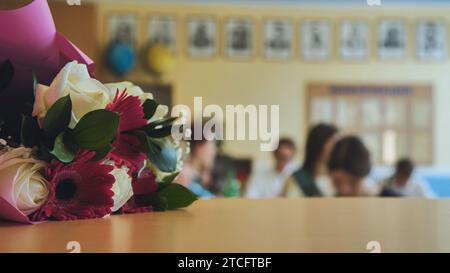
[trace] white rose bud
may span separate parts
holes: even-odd
[[[41,119],[44,118],[51,106],[59,99],[69,94],[72,102],[72,118],[69,127],[74,128],[77,123],[86,113],[99,109],[104,109],[110,101],[110,90],[97,80],[90,77],[86,65],[77,63],[76,60],[66,64],[62,70],[57,75],[49,87],[44,85],[38,84],[35,91],[36,95],[33,111],[33,115]]]

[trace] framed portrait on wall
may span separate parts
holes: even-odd
[[[176,52],[176,21],[174,17],[168,16],[152,16],[148,21],[147,29],[148,41],[152,44],[161,44],[169,48],[172,52]]]
[[[364,21],[358,20],[346,20],[341,23],[339,32],[340,38],[339,37],[340,49],[340,56],[345,60],[360,60],[367,59],[369,54],[370,32],[368,23]]]
[[[422,60],[444,60],[447,56],[447,31],[446,26],[444,22],[440,20],[426,20],[418,22],[416,33],[416,53],[418,58]]]
[[[108,38],[109,42],[123,42],[131,45],[136,46],[137,40],[137,16],[130,14],[123,14],[125,15],[119,14],[121,15],[112,15],[108,17]]]
[[[189,18],[187,24],[187,47],[189,56],[202,58],[207,57],[211,57],[215,55],[217,50],[217,24],[215,20],[211,17],[203,16],[198,16]]]
[[[325,60],[330,57],[331,45],[331,36],[330,25],[328,21],[324,20],[307,20],[302,23],[299,36],[301,40],[299,44],[301,45],[300,53],[302,57],[306,60]]]
[[[382,59],[400,59],[405,57],[406,53],[406,25],[403,20],[395,19],[387,19],[385,20],[381,20],[378,26],[378,56]]]
[[[233,58],[250,58],[254,53],[254,25],[252,21],[246,19],[240,18],[229,18],[225,23],[225,45],[224,47],[226,56]]]
[[[275,59],[284,60],[288,59],[292,56],[293,40],[293,26],[291,21],[282,19],[270,19],[265,21],[264,26],[264,34],[263,38],[264,44],[264,54],[267,59]]]

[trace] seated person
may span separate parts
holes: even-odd
[[[414,164],[411,160],[407,159],[402,159],[397,162],[395,171],[394,175],[383,182],[385,188],[398,192],[404,196],[413,197],[417,197],[432,198],[436,196],[432,191],[424,182],[417,179],[413,177],[414,169]]]
[[[190,140],[190,153],[184,162],[182,170],[176,181],[188,188],[200,198],[209,198],[216,197],[207,189],[211,181],[211,174],[213,165],[217,150],[215,141],[209,141],[205,139],[200,140]]]
[[[336,143],[331,153],[328,167],[332,181],[336,191],[336,195],[344,197],[357,196],[397,196],[399,195],[387,189],[381,189],[370,182],[367,178],[370,172],[371,168],[370,156],[369,152],[363,143],[359,138],[353,136],[349,136],[343,138]]]
[[[296,171],[287,179],[285,187],[283,191],[283,196],[288,197],[307,197],[330,196],[334,196],[334,190],[328,175],[327,164],[330,152],[334,145],[338,131],[334,126],[325,124],[320,124],[313,127],[309,132],[307,137],[305,150],[306,152],[305,159],[301,168]]]
[[[269,167],[265,165],[266,169],[257,170],[251,177],[245,192],[245,196],[249,198],[273,198],[278,197],[281,195],[287,179],[293,172],[295,170],[295,166],[292,161],[295,155],[296,149],[295,143],[290,138],[281,138],[278,147],[273,154],[275,164]]]

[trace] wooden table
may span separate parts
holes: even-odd
[[[80,242],[82,252],[369,252],[365,247],[370,240],[380,242],[382,252],[450,252],[450,200],[388,199],[329,199],[284,199],[262,200],[229,199],[203,200],[197,202],[188,209],[169,212],[114,216],[102,219],[84,220],[69,222],[50,222],[33,226],[0,223],[0,252],[69,252],[65,247],[70,240]]]

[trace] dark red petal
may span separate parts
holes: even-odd
[[[116,96],[113,101],[106,108],[111,111],[116,112],[120,114],[120,120],[119,131],[122,132],[128,131],[143,127],[147,124],[147,120],[145,119],[143,107],[139,97],[133,96],[128,96],[125,89],[119,96],[116,92]]]
[[[116,139],[116,140],[113,144],[114,150],[110,154],[112,160],[116,162],[117,165],[125,164],[129,168],[133,171],[138,170],[146,159],[147,158],[146,154],[141,151],[140,146],[140,140],[135,136],[124,134],[120,134]]]
[[[138,178],[133,179],[132,185],[133,187],[133,193],[136,195],[146,194],[155,192],[157,189],[157,184],[155,175],[149,170],[144,170]]]

